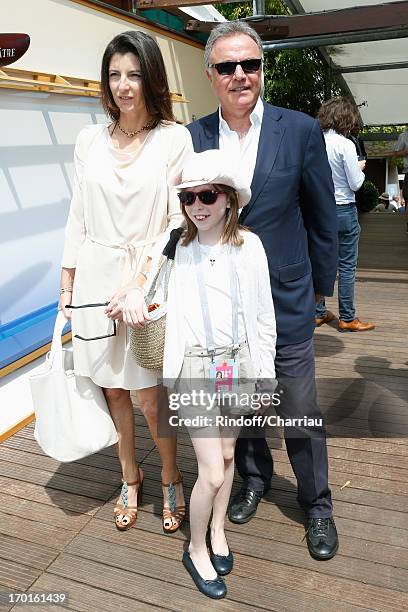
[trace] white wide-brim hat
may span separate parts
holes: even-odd
[[[191,153],[187,159],[182,170],[181,174],[175,182],[182,181],[174,186],[178,189],[186,189],[206,184],[218,184],[232,187],[238,193],[239,209],[243,207],[251,200],[251,191],[250,186],[247,181],[239,172],[237,160],[217,148],[199,153]]]

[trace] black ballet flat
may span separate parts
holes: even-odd
[[[212,564],[217,572],[221,576],[228,575],[232,571],[233,567],[233,555],[231,550],[229,548],[229,552],[227,556],[214,554],[212,550],[210,550],[210,559]]]
[[[225,597],[227,593],[227,588],[223,579],[219,576],[212,580],[204,580],[197,570],[192,560],[188,551],[184,551],[182,561],[184,566],[191,576],[198,590],[208,597],[214,599],[220,599]]]
[[[210,554],[210,559],[212,564],[214,568],[217,572],[219,576],[227,575],[232,572],[233,566],[233,560],[234,562],[233,554],[230,548],[229,549],[228,555],[219,555],[214,553],[212,548],[211,541],[210,530],[208,530],[207,535]]]

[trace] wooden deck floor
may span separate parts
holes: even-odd
[[[242,527],[227,522],[228,538],[236,560],[233,573],[227,577],[228,598],[214,603],[198,593],[180,561],[189,526],[171,537],[161,532],[160,509],[161,496],[159,459],[142,418],[136,411],[137,434],[134,443],[146,474],[145,497],[136,528],[122,534],[113,527],[111,498],[118,493],[120,482],[119,466],[113,448],[73,464],[59,464],[41,453],[32,437],[33,427],[29,425],[0,446],[0,590],[69,592],[68,609],[88,612],[154,610],[273,610],[278,612],[363,611],[401,612],[408,609],[408,439],[394,436],[407,422],[408,324],[408,240],[402,218],[372,214],[365,221],[361,242],[359,279],[356,285],[358,316],[377,323],[376,331],[365,334],[339,334],[334,326],[325,326],[316,331],[317,374],[320,379],[332,379],[334,392],[325,385],[321,405],[343,399],[351,437],[329,438],[330,478],[340,542],[339,554],[329,562],[315,562],[307,553],[301,514],[296,501],[295,483],[281,437],[270,439],[276,469],[272,490],[259,507],[257,517]],[[379,433],[367,438],[355,435],[367,428],[367,413],[362,412],[358,384],[371,382],[382,391],[374,404],[375,423],[387,422],[383,432],[395,432],[391,437],[379,437]],[[188,495],[195,478],[196,466],[189,439],[181,434],[178,453]],[[63,610],[65,606],[36,606],[36,610]],[[21,610],[22,606],[3,605],[1,610]],[[336,301],[333,297],[328,304],[336,313]]]

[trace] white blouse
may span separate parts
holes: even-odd
[[[72,201],[67,225],[62,267],[76,268],[73,289],[72,304],[78,306],[108,302],[111,296],[134,280],[152,252],[155,242],[174,226],[178,227],[183,219],[175,188],[168,186],[175,176],[179,176],[185,159],[192,151],[191,137],[187,129],[174,123],[163,122],[150,132],[138,151],[122,151],[114,147],[107,125],[91,125],[83,129],[78,136],[75,151],[75,172]],[[129,330],[123,323],[119,323],[116,335],[91,341],[82,340],[74,335],[86,338],[99,338],[113,333],[113,324],[104,313],[104,307],[87,307],[72,311],[72,326],[75,370],[78,374],[90,377],[97,385],[108,388],[139,389],[157,385],[157,372],[144,369],[137,365],[129,348]]]
[[[229,345],[233,343],[232,317],[231,284],[229,267],[231,254],[228,245],[219,244],[212,246],[203,245],[198,242],[203,263],[203,271],[213,334],[215,346],[220,347]],[[184,311],[186,327],[185,332],[186,346],[207,346],[195,263],[185,269],[186,278],[184,299],[187,307]],[[245,327],[242,306],[242,301],[238,295],[239,300],[238,309],[238,339],[245,337]]]

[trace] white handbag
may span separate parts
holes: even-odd
[[[61,462],[73,461],[92,454],[117,442],[118,438],[103,392],[90,378],[76,375],[73,369],[73,357],[72,350],[62,350],[61,334],[67,321],[62,311],[59,311],[55,322],[51,350],[47,355],[44,369],[38,374],[31,377],[30,384],[36,420],[34,434],[36,441],[46,454]]]

